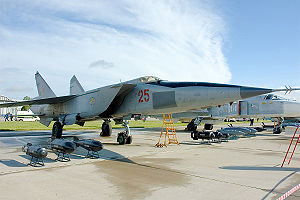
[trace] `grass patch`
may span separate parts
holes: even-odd
[[[47,127],[43,125],[38,122],[33,121],[28,122],[24,121],[10,121],[6,122],[2,121],[0,123],[0,131],[19,131],[24,130],[22,131],[31,130],[52,130],[53,122]],[[65,125],[63,129],[66,130],[70,130],[91,129],[101,129],[101,128],[103,121],[99,120],[101,121],[92,121],[86,122],[84,126],[83,127],[75,124],[73,125]],[[149,120],[145,122],[141,121],[137,121],[131,120],[128,125],[132,128],[147,128],[162,127],[163,121],[149,121]],[[220,124],[232,124],[251,123],[247,121],[242,121],[244,122],[225,122]],[[116,125],[114,121],[111,122],[113,128],[122,128],[124,127],[120,124]],[[177,122],[179,123],[175,123],[175,127],[182,126],[187,126],[188,123]],[[259,120],[259,122],[255,121],[255,123],[268,122],[272,122],[270,121],[265,121]],[[204,125],[202,122],[199,126],[199,127]]]
[[[19,131],[24,130],[22,131],[29,130],[51,130],[54,122],[53,122],[47,127],[43,125],[38,122],[33,121],[33,122],[16,121],[2,122],[4,121],[0,122],[0,131]],[[101,128],[103,121],[89,121],[88,123],[87,121],[83,127],[75,124],[73,125],[65,125],[63,129],[66,130],[70,130],[91,129],[101,129]],[[162,127],[163,122],[161,121],[145,121],[147,122],[140,121],[136,121],[133,120],[129,121],[129,126],[132,128],[145,128]],[[124,127],[120,124],[116,125],[114,121],[111,122],[113,128],[122,128]],[[176,125],[174,126],[185,126],[188,124],[179,122],[174,124]]]

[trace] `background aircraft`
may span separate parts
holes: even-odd
[[[172,116],[176,118],[180,121],[191,121],[188,126],[188,130],[195,131],[200,122],[205,123],[204,129],[209,130],[213,129],[213,125],[224,121],[225,118],[256,118],[273,117],[277,117],[284,118],[285,121],[297,120],[300,116],[300,103],[296,101],[289,99],[284,98],[277,95],[271,94],[267,94],[249,98],[244,100],[236,101],[231,104],[227,104],[210,108],[197,112],[182,113],[180,117],[179,113]],[[194,118],[199,117],[199,120]]]
[[[57,97],[39,73],[35,74],[36,83],[39,96],[32,100],[0,104],[0,107],[11,107],[27,105],[32,105],[31,109],[35,114],[41,118],[40,122],[48,127],[50,122],[54,120],[55,122],[52,129],[52,138],[61,138],[62,134],[62,126],[76,124],[83,126],[86,121],[101,119],[105,120],[102,126],[102,136],[110,136],[112,132],[110,121],[112,119],[117,123],[121,123],[125,120],[131,119],[134,114],[151,115],[156,115],[166,113],[177,113],[209,108],[219,105],[223,105],[230,102],[276,91],[285,91],[285,89],[271,89],[241,86],[235,85],[199,82],[171,82],[162,80],[152,76],[147,76],[129,81],[102,87],[85,92],[75,76],[73,76],[70,82],[70,95]],[[131,143],[132,139],[129,130],[128,123],[124,123],[127,131],[118,134],[117,140],[120,144]],[[292,90],[291,88],[286,90]]]

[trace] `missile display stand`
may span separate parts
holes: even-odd
[[[100,158],[99,151],[95,151],[89,150],[86,156],[85,157],[85,158],[96,159]]]
[[[57,154],[57,158],[55,159],[56,161],[65,162],[69,162],[70,160],[70,154],[62,152],[56,151],[58,152],[54,152]]]
[[[173,120],[172,114],[163,114],[164,122],[163,120],[163,125],[161,131],[160,137],[158,143],[154,146],[159,147],[163,147],[163,146],[167,147],[167,145],[171,144],[175,144],[179,145],[179,143],[177,139],[177,137]],[[163,136],[164,136],[164,142],[161,141]],[[165,129],[165,133],[164,131]]]
[[[31,156],[30,162],[31,163],[27,164],[33,167],[39,167],[44,166],[44,163],[42,158],[39,158]]]

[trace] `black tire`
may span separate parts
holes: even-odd
[[[102,125],[102,131],[100,135],[106,137],[107,137],[111,136],[112,132],[112,127],[109,121],[104,121]]]
[[[123,133],[119,133],[117,138],[117,142],[121,145],[124,145],[126,141],[125,134]]]
[[[282,131],[283,130],[279,127],[277,127],[273,129],[273,134],[280,134]]]
[[[204,127],[205,130],[212,130],[213,128],[213,124],[205,124]]]
[[[130,136],[132,135],[128,136],[126,140],[126,144],[131,144],[132,142],[132,136]]]
[[[198,140],[197,133],[197,131],[193,131],[192,133],[191,131],[191,138],[194,140]]]
[[[52,130],[52,137],[53,139],[57,138],[61,138],[62,136],[62,129],[63,127],[61,123],[57,121],[57,122],[54,123]]]
[[[197,129],[197,125],[193,122],[196,120],[193,119],[187,126],[188,131],[196,131]]]

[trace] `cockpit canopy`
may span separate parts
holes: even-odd
[[[265,100],[288,100],[284,98],[273,94],[269,94],[265,96],[264,99]]]
[[[159,78],[154,76],[146,76],[138,78],[138,81],[143,83],[156,82],[162,79]]]
[[[143,77],[142,77],[128,81],[126,82],[129,83],[135,83],[133,84],[142,83],[146,83],[157,82],[161,80],[160,78],[153,76],[145,76]]]

